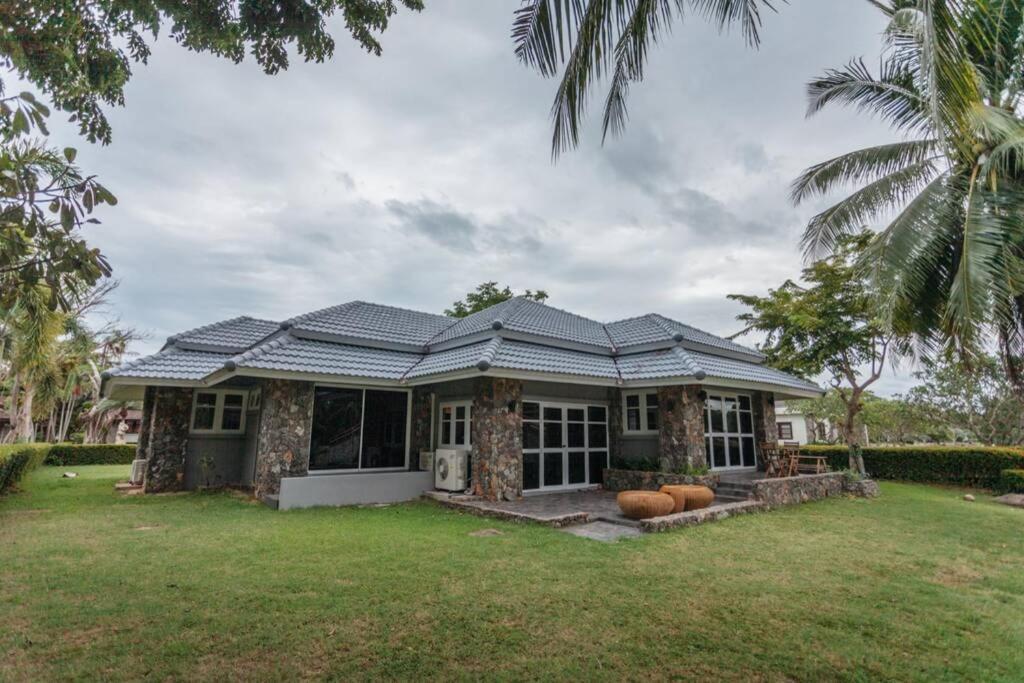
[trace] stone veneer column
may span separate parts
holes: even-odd
[[[778,438],[774,396],[773,392],[756,391],[751,394],[754,422],[754,431],[758,449],[763,442],[776,442]]]
[[[262,386],[262,401],[257,446],[255,492],[257,497],[279,494],[282,477],[305,476],[308,472],[310,442],[313,412],[314,388],[312,383],[287,380],[265,380]]]
[[[522,495],[522,383],[518,380],[484,377],[476,380],[474,384],[472,446],[473,492],[490,500],[514,500]]]
[[[148,385],[144,390],[144,396],[140,424],[139,437],[136,446],[136,453],[135,458],[144,460],[148,458],[149,436],[153,404],[156,388]]]
[[[617,462],[622,456],[623,413],[622,406],[622,389],[614,388],[616,389],[609,389],[609,410],[608,419],[609,441],[609,459],[612,467],[614,468]]]
[[[431,402],[433,387],[429,386],[412,388],[411,439],[409,451],[410,455],[410,469],[417,470],[419,462],[419,454],[421,450],[431,450]]]
[[[144,490],[147,494],[182,490],[184,483],[184,470],[189,436],[193,394],[192,388],[170,387],[149,387],[146,392],[146,397],[151,399],[148,413],[149,423],[146,436],[145,456],[147,460],[144,482]]]
[[[677,472],[684,467],[698,467],[707,466],[704,429],[704,401],[700,398],[701,387],[697,385],[658,387],[659,417],[659,458],[662,470],[670,472]]]

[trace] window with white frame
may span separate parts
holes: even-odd
[[[202,390],[194,392],[194,397],[190,432],[212,434],[236,434],[244,431],[247,400],[246,392],[234,390]]]
[[[781,440],[793,440],[793,426],[791,422],[780,422],[777,424],[778,438]]]
[[[453,448],[466,448],[472,445],[472,401],[462,401],[460,402],[445,402],[440,404],[440,431],[439,446]]]
[[[658,431],[658,395],[656,391],[641,391],[639,392],[624,392],[623,397],[623,429],[625,433],[654,433]]]

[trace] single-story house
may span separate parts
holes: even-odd
[[[110,397],[144,399],[138,458],[145,459],[145,491],[156,492],[223,484],[254,487],[256,495],[285,507],[393,501],[416,497],[435,484],[429,453],[437,449],[466,450],[471,469],[468,486],[488,499],[514,499],[523,495],[599,485],[608,464],[640,458],[657,459],[667,471],[706,466],[715,471],[753,469],[758,465],[758,443],[776,439],[775,398],[819,397],[821,390],[813,384],[766,366],[756,351],[655,313],[605,324],[518,296],[462,319],[355,301],[278,322],[240,316],[170,337],[160,353],[129,362],[104,374],[104,393]]]

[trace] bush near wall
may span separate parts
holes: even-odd
[[[135,457],[136,445],[92,444],[51,444],[43,464],[54,466],[73,466],[115,464],[131,464]]]
[[[1024,469],[1007,469],[1002,472],[1000,491],[1016,493],[1024,493]]]
[[[0,445],[0,495],[4,494],[16,485],[24,476],[28,472],[40,465],[45,457],[48,450],[48,445],[24,444]]]
[[[995,489],[1002,488],[1003,470],[1024,468],[1024,450],[1002,447],[929,445],[925,446],[869,446],[862,449],[866,472],[873,478],[969,486]],[[808,445],[801,448],[802,452],[814,455],[825,455],[832,469],[837,470],[848,468],[848,448],[844,446],[822,446]]]

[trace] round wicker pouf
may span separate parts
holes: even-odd
[[[672,513],[677,513],[685,510],[686,502],[686,486],[680,485],[671,485],[667,484],[660,487],[660,492],[670,495],[674,501],[674,505]]]
[[[674,487],[682,490],[686,498],[685,507],[686,511],[701,509],[710,506],[714,499],[714,492],[710,487],[699,485],[675,485]]]
[[[617,502],[624,516],[631,519],[646,519],[670,514],[674,508],[675,502],[672,496],[665,493],[649,491],[622,491],[617,496]]]

